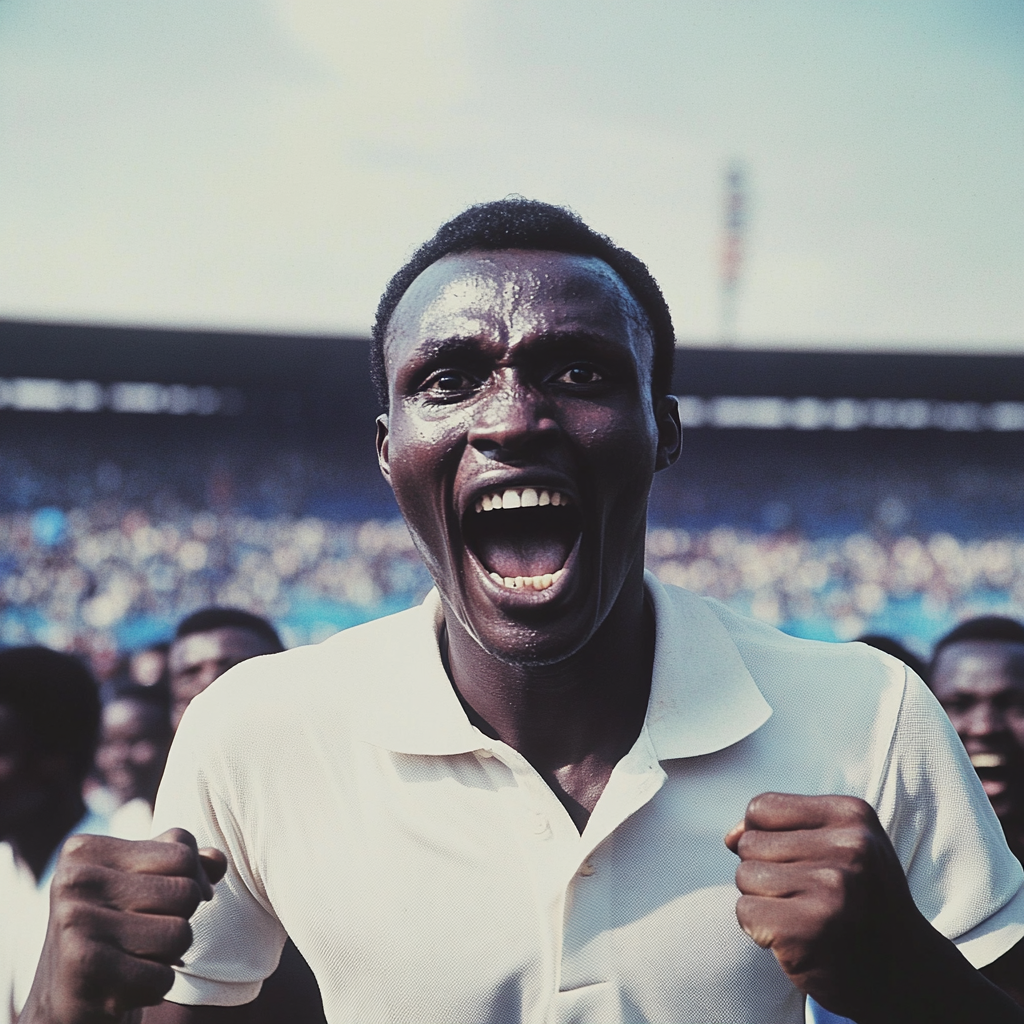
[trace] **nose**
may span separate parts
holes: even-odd
[[[1006,729],[1005,715],[990,701],[986,700],[979,700],[966,714],[962,729],[967,736],[981,737],[1002,732]]]
[[[474,419],[468,434],[468,441],[471,446],[490,458],[512,457],[548,440],[558,431],[558,425],[552,413],[547,397],[521,380],[512,370],[498,376],[476,407]]]

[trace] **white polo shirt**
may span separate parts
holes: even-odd
[[[157,805],[154,829],[183,826],[228,855],[227,878],[193,919],[195,940],[167,998],[185,1004],[236,1005],[253,1000],[290,934],[318,978],[330,1024],[468,1024],[610,1024],[616,1022],[800,1024],[805,1004],[768,952],[754,944],[736,924],[735,858],[722,841],[754,795],[764,791],[862,796],[875,807],[901,858],[919,908],[979,966],[998,957],[1024,935],[1023,875],[954,732],[928,690],[899,662],[865,646],[799,641],[648,575],[656,620],[656,654],[647,720],[632,750],[617,764],[582,836],[552,791],[518,752],[471,726],[450,684],[439,656],[440,601],[433,593],[420,607],[343,632],[321,644],[249,661],[231,670],[191,703],[175,740]]]

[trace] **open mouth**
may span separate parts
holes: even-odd
[[[558,580],[581,532],[581,523],[578,510],[571,498],[556,490],[529,486],[497,489],[480,494],[464,517],[463,531],[466,544],[493,580],[507,589],[546,590]]]
[[[979,777],[986,794],[991,798],[1001,796],[1009,787],[1009,782],[1011,771],[1010,759],[1002,753],[993,751],[978,751],[970,754],[970,759]]]

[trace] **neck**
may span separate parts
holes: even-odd
[[[79,822],[86,812],[85,804],[77,790],[61,795],[34,817],[32,822],[19,829],[7,837],[18,859],[27,865],[38,882],[53,854],[58,848],[70,830]]]
[[[485,651],[449,616],[448,670],[454,686],[471,720],[481,731],[510,745],[526,758],[553,789],[581,831],[614,767],[639,736],[647,709],[654,655],[654,618],[645,601],[641,563],[626,582],[612,610],[586,645],[572,656],[554,665],[530,666],[503,664]]]

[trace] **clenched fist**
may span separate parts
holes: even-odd
[[[1013,1021],[1024,1019],[1019,1009],[969,965],[952,943],[932,928],[915,906],[899,860],[873,809],[864,800],[842,796],[805,796],[765,792],[749,803],[744,819],[726,835],[726,845],[741,858],[735,877],[741,895],[735,908],[740,925],[761,947],[770,948],[794,985],[833,1012],[867,1024]]]
[[[219,850],[198,850],[191,833],[174,828],[152,841],[132,842],[99,836],[75,836],[65,843],[52,884],[49,925],[35,980],[22,1017],[23,1024],[94,1024],[116,1021],[128,1010],[159,1003],[174,981],[172,968],[192,942],[189,920],[201,901],[212,899],[213,885],[223,877],[227,862]]]

